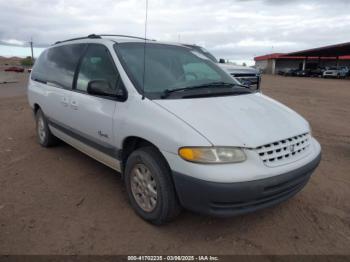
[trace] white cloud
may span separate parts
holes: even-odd
[[[25,43],[22,41],[14,39],[5,39],[0,41],[4,42],[3,43],[11,45],[16,45],[23,46]]]
[[[198,0],[149,0],[149,14],[148,37],[168,41],[179,41],[203,45],[217,56],[237,61],[250,60],[256,55],[272,52],[284,52],[349,41],[350,29],[350,1],[344,0],[296,0],[292,1],[272,0],[218,0],[214,1]],[[50,44],[56,41],[73,37],[87,35],[91,33],[107,33],[126,34],[144,36],[145,0],[101,0],[97,2],[82,0],[38,0],[34,1],[12,0],[10,4],[5,0],[0,0],[0,41],[8,40],[22,42],[28,42],[32,36],[35,43],[44,44]]]
[[[237,44],[237,46],[242,47],[269,47],[273,46],[277,47],[290,46],[292,46],[296,44],[292,42],[283,41],[275,42],[268,40],[257,40],[250,38],[239,41]]]

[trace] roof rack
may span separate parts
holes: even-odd
[[[85,37],[81,37],[69,39],[61,41],[58,41],[53,44],[55,45],[61,43],[77,40],[86,39],[99,39],[103,38],[101,36],[121,37],[137,39],[144,40],[155,41],[157,41],[153,39],[149,39],[141,37],[127,35],[123,35],[105,34],[101,34],[99,35],[95,34],[91,34]]]
[[[57,44],[71,41],[85,39],[98,39],[102,38],[98,35],[94,34],[91,34],[86,37],[81,37],[69,39],[61,41],[58,41],[53,44]]]
[[[106,37],[110,36],[115,37],[113,36],[117,37],[121,37],[130,38],[144,40],[155,41],[157,41],[153,39],[149,39],[141,37],[127,35],[123,35],[107,34],[101,34],[98,36],[108,36]]]

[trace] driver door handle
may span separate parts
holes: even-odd
[[[78,109],[78,105],[76,101],[74,100],[72,100],[71,103],[71,108],[75,110],[77,110]]]

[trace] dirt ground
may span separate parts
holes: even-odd
[[[275,207],[251,214],[227,219],[212,218],[185,212],[174,222],[160,227],[150,225],[135,215],[128,203],[121,179],[115,172],[67,145],[46,149],[39,146],[36,141],[33,118],[25,96],[25,85],[26,77],[18,76],[19,83],[0,85],[0,254],[217,254],[350,254],[350,81],[308,78],[292,78],[264,76],[262,83],[262,92],[290,106],[309,120],[313,129],[313,134],[323,146],[323,160],[308,185],[297,195],[288,201]]]

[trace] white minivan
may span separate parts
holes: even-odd
[[[35,63],[28,85],[28,98],[35,115],[38,139],[42,146],[49,147],[62,140],[119,172],[124,180],[131,205],[142,218],[155,224],[161,224],[175,217],[184,208],[203,214],[226,217],[254,211],[277,204],[290,198],[305,186],[321,158],[321,147],[312,135],[310,126],[306,120],[289,108],[257,91],[251,90],[242,85],[216,64],[194,50],[179,44],[158,42],[134,37],[103,35],[92,35],[85,37],[58,42],[44,51]]]

